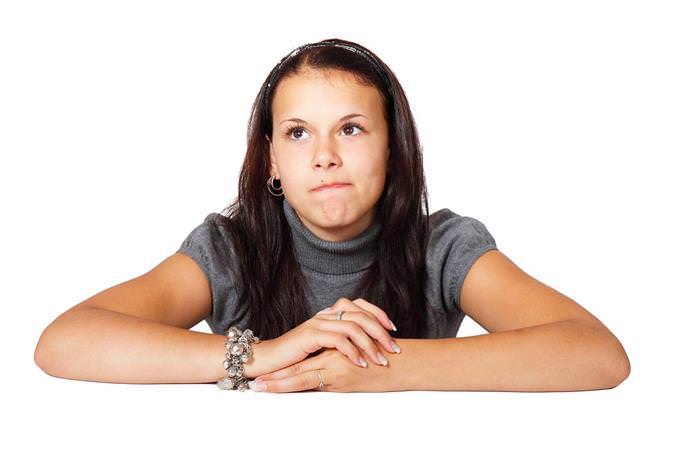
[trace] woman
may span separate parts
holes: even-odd
[[[345,40],[331,39],[298,47],[280,61],[265,80],[255,101],[248,127],[248,146],[239,181],[238,197],[222,214],[211,213],[189,234],[176,253],[145,274],[92,296],[61,315],[44,330],[35,352],[36,363],[48,374],[67,378],[130,383],[167,382],[218,382],[219,387],[284,392],[311,390],[350,391],[447,390],[580,390],[615,387],[628,376],[630,365],[622,345],[602,323],[574,301],[525,273],[497,249],[494,239],[481,221],[443,209],[430,215],[418,135],[405,94],[392,71],[367,48]],[[466,313],[491,333],[465,338],[454,338]],[[187,330],[205,318],[214,334]]]

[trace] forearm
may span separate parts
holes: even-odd
[[[400,390],[534,391],[560,391],[589,390],[615,387],[622,379],[625,353],[616,339],[603,330],[574,321],[564,321],[509,331],[497,332],[470,337],[435,339],[398,339],[402,353],[390,356],[390,365],[393,385],[398,385]]]
[[[63,314],[45,330],[36,349],[36,362],[47,374],[68,379],[121,383],[202,383],[215,382],[227,375],[223,363],[226,351],[226,336],[193,331],[111,311],[88,307],[80,307]],[[244,365],[245,377],[249,378],[272,371],[269,365],[268,340],[252,343],[253,355],[249,362]]]

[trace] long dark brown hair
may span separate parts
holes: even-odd
[[[342,47],[326,46],[306,48],[273,68],[261,87],[252,107],[247,130],[247,149],[239,179],[238,196],[216,218],[229,232],[239,264],[239,276],[236,280],[240,318],[234,322],[239,324],[246,312],[251,316],[247,327],[263,340],[277,337],[314,316],[307,308],[304,277],[297,260],[290,230],[283,211],[283,198],[273,196],[266,187],[270,168],[268,138],[272,136],[272,121],[271,102],[265,96],[270,81],[271,99],[279,81],[306,68],[321,70],[334,69],[353,74],[358,82],[375,87],[381,93],[383,112],[389,126],[389,142],[390,154],[384,190],[376,206],[376,215],[382,226],[377,239],[376,259],[352,293],[342,296],[351,299],[362,298],[382,308],[399,328],[392,336],[404,338],[420,338],[424,333],[426,304],[424,299],[425,257],[429,213],[421,147],[408,101],[394,73],[374,54],[364,47],[351,41],[333,39],[320,41],[342,43],[361,49],[373,57],[388,77],[391,88],[386,87],[384,79],[366,58]]]

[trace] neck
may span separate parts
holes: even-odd
[[[284,197],[283,204],[284,213],[290,227],[295,249],[300,264],[318,272],[329,274],[344,274],[357,272],[367,269],[374,262],[377,245],[377,240],[381,227],[376,218],[357,235],[350,239],[335,241],[326,240],[318,236],[302,222],[300,217]]]

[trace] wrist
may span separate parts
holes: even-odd
[[[276,355],[274,345],[274,339],[269,340],[261,340],[257,343],[251,343],[252,356],[247,363],[243,364],[243,376],[248,379],[253,379],[261,375],[269,373],[275,370],[273,363],[273,359]]]
[[[400,352],[395,354],[388,351],[379,343],[378,346],[382,353],[389,358],[389,365],[385,371],[382,382],[383,387],[383,391],[406,391],[415,389],[412,382],[414,378],[414,372],[412,361],[416,361],[416,368],[422,365],[418,359],[419,355],[413,350],[416,345],[417,339],[407,338],[398,338],[397,340],[400,347]]]

